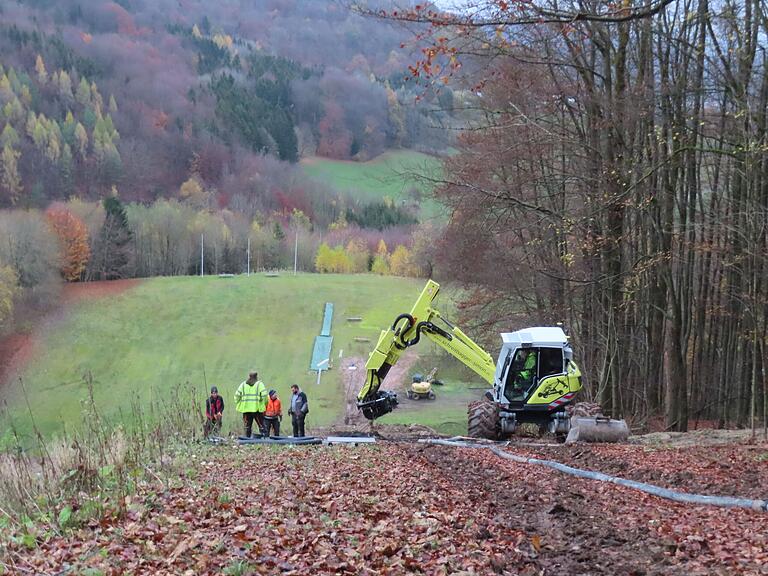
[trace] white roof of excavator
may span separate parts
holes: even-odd
[[[562,347],[568,342],[568,338],[562,328],[558,327],[532,327],[501,335],[504,346],[510,345],[516,347],[523,345],[550,347]]]

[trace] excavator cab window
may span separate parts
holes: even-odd
[[[509,367],[506,380],[504,394],[507,399],[511,402],[518,402],[524,400],[535,383],[537,374],[538,356],[538,349],[530,348],[518,348]]]
[[[564,362],[562,348],[518,348],[509,367],[505,383],[504,396],[511,402],[523,402],[535,388],[540,379],[551,375],[563,373]]]
[[[539,374],[539,379],[545,378],[545,377],[564,373],[564,361],[563,350],[560,348],[541,348],[540,351]]]

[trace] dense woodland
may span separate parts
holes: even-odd
[[[684,431],[695,418],[743,424],[765,418],[768,407],[768,251],[768,6],[759,0],[661,0],[650,2],[535,2],[479,2],[462,15],[438,14],[427,7],[389,17],[432,26],[432,47],[414,68],[426,84],[462,76],[462,62],[473,62],[482,73],[465,79],[479,91],[482,115],[460,141],[461,153],[448,160],[446,181],[437,193],[454,215],[445,234],[444,269],[454,278],[478,287],[467,303],[468,318],[491,329],[562,320],[570,327],[594,396],[615,416],[629,416],[640,422],[661,412],[669,427]]]

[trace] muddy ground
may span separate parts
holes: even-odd
[[[366,425],[366,421],[357,407],[357,395],[365,381],[366,375],[365,365],[366,359],[359,357],[348,357],[342,359],[340,364],[341,376],[345,393],[345,413],[339,423],[341,425],[355,425],[362,426]],[[413,351],[406,351],[398,362],[390,369],[381,387],[382,390],[396,391],[400,397],[404,397],[403,388],[410,377],[410,369],[419,358]]]

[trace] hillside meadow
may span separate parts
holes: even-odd
[[[416,199],[419,204],[424,219],[439,216],[440,208],[437,203],[429,199],[421,202],[420,197],[432,191],[433,185],[427,180],[439,178],[442,173],[442,160],[436,157],[410,150],[390,150],[367,162],[357,162],[316,157],[305,159],[301,163],[304,172],[312,178],[325,183],[338,190],[351,193],[353,197],[365,201],[376,201],[388,198],[397,203]],[[419,191],[415,198],[412,194],[413,190]]]
[[[158,405],[171,399],[176,387],[193,387],[201,405],[210,385],[217,385],[226,402],[224,433],[240,431],[231,396],[250,369],[257,369],[261,379],[287,402],[290,384],[297,383],[307,391],[311,404],[308,427],[330,425],[343,415],[344,402],[338,369],[323,373],[319,387],[309,365],[314,338],[320,332],[324,302],[334,302],[332,361],[338,363],[339,354],[366,358],[379,332],[398,314],[409,309],[422,288],[422,280],[362,275],[285,274],[278,277],[263,276],[153,278],[117,295],[73,303],[64,311],[37,328],[33,358],[14,381],[5,383],[4,395],[8,409],[0,421],[6,444],[10,441],[10,423],[27,439],[31,438],[31,419],[24,397],[25,392],[36,424],[46,436],[81,423],[88,375],[92,378],[95,404],[103,417],[130,424],[133,405]],[[465,410],[465,400],[471,395],[455,382],[437,393],[449,401],[413,406],[386,418],[383,422],[419,422],[438,426],[449,421],[451,430],[459,431]],[[436,353],[434,347],[426,343],[419,351],[426,354],[418,369],[425,371],[437,364],[444,378],[463,378],[452,359]],[[362,322],[347,322],[347,317],[362,317]],[[355,342],[355,338],[369,338],[371,342]]]

